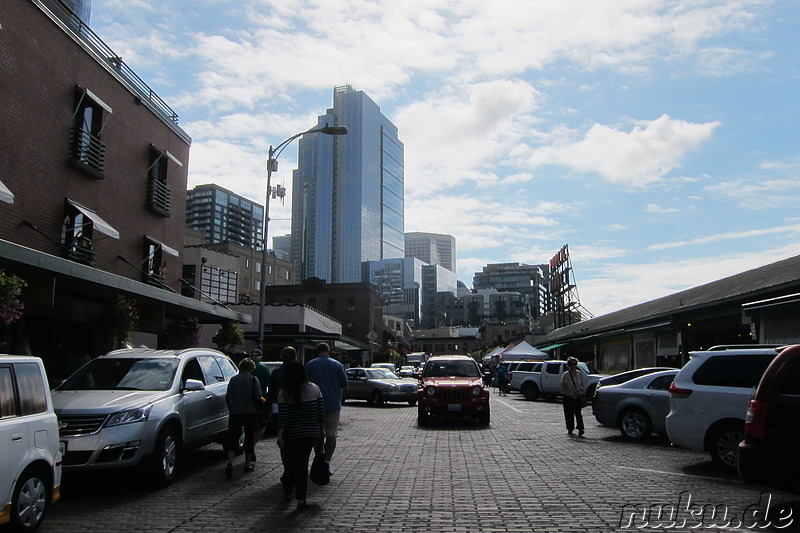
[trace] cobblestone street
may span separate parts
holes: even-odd
[[[720,471],[705,454],[674,448],[662,437],[653,437],[643,444],[624,441],[616,429],[597,426],[589,408],[584,410],[587,429],[585,438],[569,437],[565,431],[560,402],[525,402],[518,393],[502,397],[492,394],[492,424],[485,429],[470,421],[442,420],[422,429],[416,425],[416,408],[399,403],[379,408],[351,400],[343,409],[339,445],[332,464],[333,474],[330,486],[309,485],[309,508],[299,513],[283,500],[279,477],[282,469],[273,437],[259,442],[255,474],[242,474],[240,458],[233,479],[224,479],[224,455],[218,446],[210,446],[189,455],[182,477],[167,489],[153,490],[146,481],[131,475],[65,476],[62,501],[53,507],[40,532],[149,532],[343,531],[356,532],[399,531],[467,532],[594,531],[639,530],[800,531],[800,496],[740,482],[735,474]],[[678,509],[670,518],[646,509]],[[769,517],[773,526],[762,529],[747,526],[765,525]],[[769,502],[770,517],[764,516]]]

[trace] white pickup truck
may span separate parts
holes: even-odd
[[[535,400],[541,395],[547,397],[554,397],[560,395],[560,379],[562,374],[566,369],[566,361],[553,360],[533,363],[531,370],[524,370],[514,369],[509,374],[509,385],[512,390],[519,390],[527,400]],[[598,373],[596,369],[589,367],[585,362],[579,362],[578,367],[583,374],[587,398],[592,399],[598,382],[604,375]]]

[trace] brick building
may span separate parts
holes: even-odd
[[[110,347],[102,319],[112,313],[117,294],[135,299],[139,314],[139,334],[153,343],[177,319],[193,317],[204,323],[226,318],[249,322],[249,316],[180,296],[188,161],[191,138],[178,124],[178,117],[92,30],[56,0],[7,0],[4,4],[0,42],[0,67],[3,79],[0,89],[0,140],[4,154],[0,161],[0,181],[3,185],[0,206],[0,268],[26,280],[24,317],[10,326],[0,326],[0,351],[28,352],[45,357],[55,375],[67,355],[96,355]]]

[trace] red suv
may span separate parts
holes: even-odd
[[[467,356],[454,355],[432,356],[424,366],[418,391],[418,424],[425,427],[432,416],[476,416],[480,425],[490,424],[489,392],[483,381],[481,372],[476,362]]]
[[[781,350],[763,374],[746,414],[743,441],[739,444],[738,457],[738,470],[741,478],[748,483],[761,483],[772,484],[800,491],[800,456],[796,453],[800,439],[800,348],[800,344]]]

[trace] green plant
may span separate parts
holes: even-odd
[[[170,323],[161,337],[159,344],[161,349],[180,349],[194,347],[198,346],[200,341],[199,337],[202,326],[198,322],[197,318],[193,317],[188,319],[177,319]]]
[[[224,320],[221,325],[217,333],[212,340],[217,346],[219,350],[227,353],[231,353],[239,346],[244,342],[244,333],[239,324],[239,323],[232,320]]]
[[[135,298],[127,298],[123,295],[119,294],[116,298],[108,313],[107,318],[108,329],[115,340],[118,347],[122,347],[131,340],[132,332],[137,328],[139,316]]]
[[[20,278],[12,274],[7,274],[0,268],[0,324],[7,325],[11,324],[21,317],[24,306],[23,302],[19,298],[23,288],[27,286],[26,282]]]

